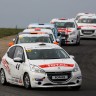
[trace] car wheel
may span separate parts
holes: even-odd
[[[76,45],[80,45],[80,40],[79,36],[77,36]]]
[[[66,45],[64,44],[66,43],[62,40],[61,39],[60,46]]]
[[[0,74],[0,82],[3,86],[4,85],[8,82],[6,82],[6,78],[5,73],[3,69],[1,69]]]
[[[77,91],[82,87],[80,86],[75,86],[71,87],[72,90]]]
[[[27,72],[24,76],[23,80],[24,82],[24,87],[27,89],[31,88],[30,82],[30,78]]]

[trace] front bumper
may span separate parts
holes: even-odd
[[[90,29],[84,29],[80,30],[80,38],[96,38],[96,30]],[[87,33],[87,31],[88,31],[88,32]],[[91,33],[90,34],[90,32],[91,32]]]
[[[80,86],[82,84],[82,76],[81,73],[78,72],[78,73],[75,73],[75,74],[72,72],[72,75],[71,78],[68,80],[63,82],[58,82],[58,83],[57,82],[55,83],[55,82],[53,82],[50,80],[49,79],[47,75],[42,75],[41,77],[40,74],[36,76],[36,74],[34,74],[34,76],[31,75],[31,77],[30,78],[31,80],[30,81],[31,81],[31,87],[36,88],[36,87],[42,87],[42,88],[45,88],[45,87],[72,87],[72,86]],[[38,80],[35,79],[38,78]],[[44,78],[43,80],[42,78]],[[40,78],[41,78],[41,79]],[[42,80],[41,80],[42,79]]]
[[[76,44],[77,40],[77,38],[73,37],[68,37],[67,39],[63,39],[61,36],[61,44]]]
[[[64,44],[76,44],[77,40],[77,36],[78,38],[77,34],[70,35],[70,34],[61,33],[60,38],[59,37],[61,45]],[[79,36],[79,38],[80,38],[80,37]]]
[[[65,40],[61,40],[61,43],[64,44],[76,44],[76,40],[72,39],[73,40],[67,40],[69,39]]]
[[[80,35],[80,38],[90,38],[88,39],[94,38],[95,40],[96,36],[96,35],[88,35],[90,36],[86,35]]]

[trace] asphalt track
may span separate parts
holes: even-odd
[[[63,46],[63,47],[70,55],[74,55],[75,57],[75,59],[79,65],[81,69],[83,77],[83,81],[81,89],[78,91],[73,91],[69,89],[65,88],[51,88],[41,89],[39,88],[35,89],[31,89],[27,90],[23,87],[21,87],[9,84],[5,86],[2,86],[0,83],[0,96],[96,96],[96,40],[81,40],[81,45],[79,46]]]

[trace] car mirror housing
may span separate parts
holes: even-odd
[[[72,55],[70,55],[70,58],[74,59],[76,58]]]
[[[9,42],[8,46],[9,44],[9,48],[10,47],[15,44],[13,43],[15,42]]]
[[[14,58],[14,62],[18,62],[22,63],[23,61],[23,59],[19,57],[15,57],[17,58]]]
[[[13,42],[15,42],[15,38],[14,37]]]
[[[52,43],[58,45],[58,42],[55,41]]]

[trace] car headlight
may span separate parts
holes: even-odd
[[[79,66],[77,65],[79,64],[75,64],[75,66],[73,70],[73,72],[76,72],[80,70]]]
[[[39,73],[46,74],[44,70],[35,65],[31,65],[30,68],[31,66],[31,71],[34,72]]]
[[[71,35],[75,35],[77,33],[74,31],[69,34]]]

